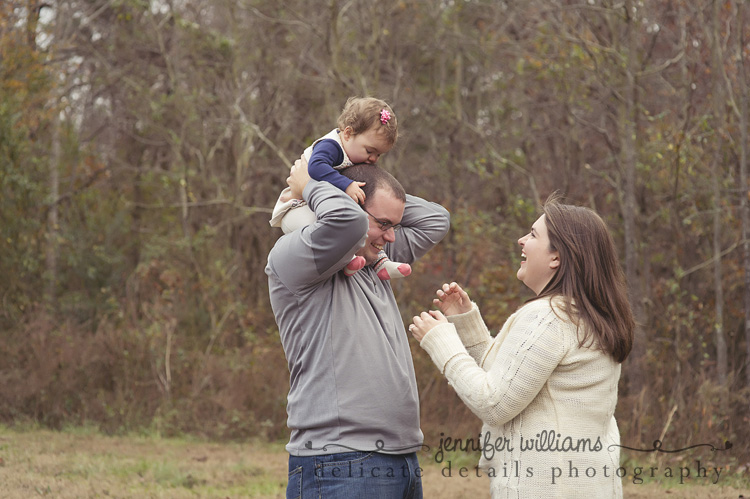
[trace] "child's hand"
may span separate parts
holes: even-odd
[[[432,301],[446,316],[456,315],[471,311],[472,306],[468,295],[457,283],[453,282],[449,284],[443,284],[442,288],[436,291],[437,298]]]
[[[352,181],[346,189],[345,192],[348,195],[357,203],[363,205],[366,198],[365,194],[361,187],[367,184],[364,182],[360,182]]]

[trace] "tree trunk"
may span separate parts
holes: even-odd
[[[60,130],[60,117],[56,114],[51,124],[52,128],[51,151],[49,162],[49,193],[48,198],[49,208],[47,216],[47,241],[45,260],[45,281],[44,298],[46,306],[53,310],[56,302],[57,274],[58,274],[59,228],[58,203],[59,195],[59,166],[61,157]]]
[[[739,89],[740,131],[739,143],[740,147],[740,162],[739,166],[740,174],[740,207],[742,226],[742,237],[744,280],[744,309],[745,319],[744,324],[746,351],[745,374],[748,387],[750,387],[750,240],[750,211],[748,205],[748,197],[750,197],[750,189],[748,189],[747,162],[748,126],[748,101],[747,88],[748,84],[743,54],[746,41],[743,35],[743,20],[744,16],[743,9],[744,2],[740,1],[737,5],[736,21],[737,45],[738,85]]]
[[[27,19],[26,28],[27,44],[32,50],[36,50],[37,46],[36,37],[36,33],[40,15],[40,0],[27,0]]]
[[[630,368],[628,372],[630,393],[635,394],[641,391],[645,385],[644,368],[646,351],[644,330],[645,320],[643,293],[640,274],[638,270],[639,260],[639,241],[636,227],[638,212],[636,198],[636,134],[637,84],[636,80],[637,62],[636,58],[638,25],[633,17],[632,0],[625,0],[627,45],[623,52],[626,59],[625,78],[625,89],[619,117],[620,129],[622,166],[624,170],[624,199],[623,208],[625,251],[625,270],[631,304],[636,322],[634,346],[630,358]]]
[[[721,220],[722,210],[721,205],[722,198],[720,182],[722,167],[722,141],[717,132],[723,128],[724,116],[723,109],[724,105],[722,77],[722,73],[719,69],[723,63],[719,19],[721,1],[714,0],[712,12],[711,34],[709,38],[712,44],[713,70],[713,124],[717,137],[714,142],[713,169],[715,174],[711,176],[712,189],[714,201],[713,228],[713,268],[715,304],[715,313],[714,328],[717,369],[717,381],[723,388],[726,384],[727,376],[727,346],[724,333],[724,302],[722,278],[722,268],[721,243],[722,227]]]

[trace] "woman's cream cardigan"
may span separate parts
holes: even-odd
[[[479,462],[479,469],[490,477],[492,498],[621,498],[622,492],[619,464],[619,433],[614,415],[621,366],[609,355],[590,346],[580,347],[576,326],[560,308],[558,300],[538,299],[523,306],[508,319],[496,337],[492,339],[475,303],[469,312],[448,317],[450,323],[438,325],[426,334],[421,344],[467,406],[483,421],[482,442],[487,443]]]

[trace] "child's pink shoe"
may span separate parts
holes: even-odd
[[[387,280],[401,278],[409,276],[412,270],[410,265],[405,263],[394,262],[390,260],[383,250],[378,254],[378,260],[375,265],[375,270],[378,276],[382,280]]]
[[[382,269],[377,272],[378,277],[382,280],[386,280],[406,277],[410,275],[412,270],[409,264],[403,263],[399,264],[395,262],[388,262],[393,265],[385,265]]]
[[[366,263],[364,257],[360,256],[354,256],[347,266],[343,269],[346,276],[351,276],[364,267]]]

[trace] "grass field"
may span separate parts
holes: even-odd
[[[13,429],[0,426],[0,497],[4,499],[25,499],[37,497],[76,498],[283,498],[286,481],[287,456],[282,444],[254,443],[216,443],[185,438],[169,439],[151,435],[105,436],[93,430],[75,429],[59,432],[40,429]],[[638,486],[625,479],[625,498],[722,499],[750,498],[750,481],[734,475],[722,478],[717,484],[699,485],[688,481],[681,486],[678,480],[649,481]],[[426,456],[420,459],[424,468],[424,497],[430,499],[489,498],[487,477],[458,476],[461,465],[470,469],[473,465],[469,456],[460,456],[453,460],[452,477],[445,477],[445,468]]]

